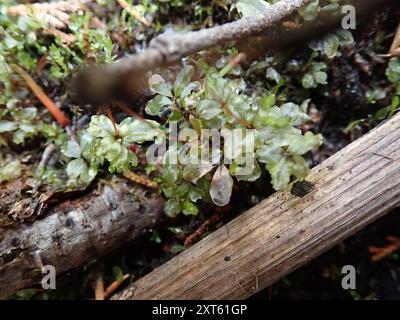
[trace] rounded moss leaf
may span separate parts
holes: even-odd
[[[119,134],[122,138],[124,143],[130,144],[135,143],[142,143],[146,141],[152,141],[160,132],[152,125],[156,123],[145,120],[139,119],[125,118],[121,123],[119,129]]]
[[[286,188],[288,185],[290,181],[291,172],[289,164],[286,159],[283,157],[277,162],[268,164],[267,166],[267,170],[268,170],[271,176],[273,188],[278,191],[278,190],[282,190]]]
[[[152,91],[153,91],[163,96],[169,97],[173,97],[171,84],[164,82],[166,83],[161,83],[163,82],[155,84],[151,87]]]
[[[19,160],[16,159],[0,167],[0,182],[11,180],[16,178],[21,175],[22,169],[21,164]]]
[[[182,212],[186,215],[197,215],[199,210],[195,204],[190,201],[185,201],[183,205],[183,207]]]
[[[300,107],[299,105],[290,102],[282,105],[280,107],[282,114],[283,115],[289,117],[291,120],[291,124],[295,126],[300,125],[309,120],[310,120],[309,116],[305,113],[303,111]]]
[[[17,123],[12,121],[1,120],[0,123],[0,133],[8,132],[16,130],[18,127]]]
[[[307,162],[302,156],[298,155],[294,155],[292,158],[293,161],[290,162],[291,172],[297,179],[301,179],[305,178],[308,174],[310,169]]]
[[[115,130],[112,121],[107,117],[103,115],[95,115],[91,117],[91,121],[87,130],[88,133],[95,137],[105,137],[114,136],[115,132]]]
[[[354,38],[350,30],[342,29],[340,29],[336,31],[336,34],[339,38],[340,44],[343,45],[350,45],[354,43]]]
[[[236,5],[236,7],[241,16],[246,17],[251,17],[261,12],[270,6],[270,4],[263,0],[239,0]]]
[[[214,203],[218,206],[225,206],[229,203],[231,196],[233,185],[233,180],[228,170],[225,165],[221,164],[217,169],[212,179],[210,190],[210,195]]]
[[[79,145],[76,141],[72,140],[68,140],[61,148],[61,152],[66,156],[70,158],[79,158],[81,155],[81,150]]]
[[[77,158],[79,159],[75,159],[68,163],[66,170],[66,172],[69,177],[70,178],[75,180],[76,179],[86,171],[88,170],[88,168],[86,162],[81,158]]]
[[[210,120],[222,113],[222,110],[220,105],[215,101],[211,99],[204,99],[206,100],[201,100],[198,105],[198,110],[200,117],[206,120]]]
[[[311,132],[307,132],[303,135],[293,135],[289,138],[287,139],[288,143],[288,151],[293,154],[302,155],[303,155],[308,152],[315,148],[319,147],[322,144],[323,140],[321,135],[320,134],[316,135]]]
[[[164,208],[164,210],[167,216],[172,217],[172,218],[182,211],[182,203],[174,199],[170,199],[165,203]]]
[[[326,72],[322,71],[318,71],[314,73],[313,74],[314,78],[317,83],[322,84],[327,84],[327,80],[328,76]]]
[[[391,82],[396,84],[400,82],[400,59],[398,58],[391,58],[389,62],[388,67],[386,71],[386,75]]]
[[[323,50],[327,57],[332,59],[333,58],[336,56],[339,46],[339,39],[336,35],[331,33],[325,36],[323,42]]]
[[[161,109],[163,106],[167,106],[172,104],[172,100],[166,96],[161,95],[157,95],[157,96],[150,100],[147,104],[145,108],[145,112],[150,115],[154,116],[158,116],[160,113]]]
[[[184,90],[187,91],[184,93],[188,94],[192,89],[185,89],[189,84],[192,77],[194,73],[194,69],[193,66],[189,65],[181,69],[177,76],[173,86],[173,88],[175,96],[181,97]]]
[[[307,21],[311,21],[315,19],[318,15],[319,0],[313,0],[307,4],[303,6],[299,9],[299,14]]]
[[[304,75],[302,79],[302,84],[305,89],[315,88],[316,86],[316,82],[313,75],[309,73],[308,73]]]

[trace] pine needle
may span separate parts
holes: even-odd
[[[111,283],[106,289],[104,293],[104,298],[107,299],[115,292],[124,281],[130,277],[130,275],[128,274],[124,274],[122,278]]]
[[[11,65],[17,73],[24,79],[28,86],[34,94],[42,103],[48,110],[53,116],[61,126],[66,127],[70,122],[68,118],[64,114],[54,103],[46,94],[43,90],[33,79],[27,72],[17,65]]]
[[[126,0],[117,0],[117,1],[121,7],[127,11],[131,16],[142,23],[146,26],[149,26],[149,22],[134,9]]]
[[[127,170],[123,172],[123,176],[129,180],[136,183],[153,189],[157,189],[159,188],[159,184],[156,182],[145,177],[139,175],[129,170]]]

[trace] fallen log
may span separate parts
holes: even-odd
[[[394,208],[400,205],[400,113],[398,115],[351,144],[320,165],[314,168],[307,180],[312,187],[312,191],[303,197],[296,196],[294,189],[276,193],[258,205],[222,227],[192,247],[134,283],[121,293],[114,296],[113,299],[244,299],[265,288],[297,268],[305,264],[349,236]]]
[[[82,265],[92,259],[96,259],[112,250],[125,245],[142,235],[149,228],[154,227],[163,215],[164,199],[154,194],[149,196],[147,191],[139,186],[129,187],[123,183],[112,186],[106,185],[98,192],[93,192],[73,200],[68,200],[49,208],[45,217],[30,224],[17,224],[4,228],[0,228],[0,296],[7,296],[22,288],[38,284],[42,278],[42,266],[49,265],[54,266],[57,274],[67,271]]]

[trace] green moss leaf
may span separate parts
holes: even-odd
[[[388,67],[386,71],[386,75],[391,82],[395,84],[399,83],[400,81],[400,59],[398,58],[391,58],[389,62]]]
[[[175,96],[182,97],[188,94],[194,87],[194,86],[187,88],[194,73],[194,69],[193,66],[189,65],[181,69],[177,76],[173,86],[173,88]],[[184,92],[186,94],[181,94]]]
[[[186,215],[197,215],[199,210],[195,204],[189,201],[185,201],[183,205],[183,207],[182,212]]]
[[[281,190],[285,189],[288,185],[290,181],[291,171],[290,166],[287,160],[283,157],[277,162],[268,164],[267,168],[271,176],[273,188],[276,190]]]
[[[323,50],[327,57],[329,58],[333,58],[336,56],[339,46],[339,38],[334,34],[329,34],[325,36],[323,42]]]
[[[318,15],[319,0],[312,0],[311,2],[305,5],[299,9],[299,14],[307,21],[311,21],[315,19]]]
[[[251,17],[261,12],[270,6],[266,1],[260,0],[239,0],[236,5],[236,7],[241,16],[246,17]]]
[[[81,150],[79,145],[76,141],[72,140],[68,140],[61,148],[61,152],[68,157],[73,158],[79,158],[81,154]]]
[[[12,121],[1,120],[0,123],[0,133],[6,132],[15,131],[18,127],[17,123],[16,123]]]
[[[75,159],[68,163],[66,170],[67,175],[71,178],[73,179],[77,179],[80,176],[86,171],[88,170],[88,168],[86,162],[81,158],[77,159]]]
[[[5,181],[9,181],[10,180],[15,179],[21,175],[22,169],[20,161],[16,159],[5,164],[6,165],[3,164],[0,168],[0,183]]]
[[[307,132],[303,135],[292,135],[287,139],[288,145],[288,151],[293,154],[302,155],[321,145],[322,143],[322,136],[320,135],[315,135],[311,132]]]
[[[210,120],[222,113],[222,109],[220,105],[215,101],[210,99],[204,99],[199,102],[198,106],[198,110],[200,117],[206,120]]]
[[[115,134],[115,130],[112,121],[107,117],[103,115],[95,115],[91,117],[91,121],[89,126],[87,130],[88,133],[95,137],[107,137],[114,136]]]
[[[167,216],[171,217],[175,217],[176,215],[182,211],[182,207],[183,207],[182,203],[174,199],[170,199],[165,203],[164,210]]]
[[[148,115],[156,116],[160,115],[161,108],[164,106],[167,106],[172,104],[172,100],[166,96],[160,95],[158,95],[152,99],[146,104],[145,111]]]
[[[214,203],[218,206],[224,206],[228,204],[230,200],[232,191],[233,184],[233,180],[228,170],[224,165],[220,165],[217,169],[212,179],[210,191],[210,195]]]
[[[304,75],[302,79],[302,84],[305,89],[315,88],[316,86],[316,82],[313,75],[310,73],[308,73]]]
[[[160,132],[154,128],[159,126],[156,122],[151,122],[148,120],[137,119],[129,118],[125,118],[121,123],[119,127],[119,134],[122,138],[124,143],[130,144],[135,143],[142,143],[146,141],[152,141]]]
[[[173,97],[172,90],[172,85],[168,83],[156,83],[158,84],[154,84],[151,89],[157,93],[164,96],[169,97]]]

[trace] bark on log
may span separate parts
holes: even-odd
[[[100,192],[92,193],[74,200],[65,201],[48,210],[47,214],[43,219],[35,221],[30,225],[25,224],[15,225],[0,230],[0,296],[6,296],[22,288],[35,285],[42,280],[41,267],[45,265],[54,265],[57,274],[70,270],[126,244],[142,235],[145,230],[154,226],[163,215],[164,200],[160,197],[155,195],[148,196],[146,190],[139,187],[129,188],[122,183],[112,187],[105,185]]]
[[[292,271],[308,262],[392,209],[400,205],[400,113],[394,118],[364,136],[313,169],[307,180],[314,184],[312,191],[303,198],[292,195],[289,190],[275,194],[202,240],[197,244],[137,281],[121,293],[114,296],[113,299],[241,299],[246,298],[268,286]]]

